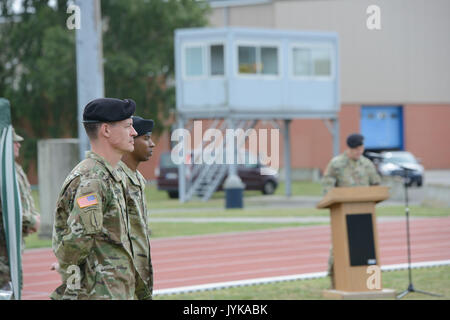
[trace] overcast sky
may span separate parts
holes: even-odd
[[[22,2],[23,4],[24,0],[14,0],[13,3],[13,10],[15,13],[19,13],[23,11],[23,7]],[[50,0],[50,6],[56,6],[56,0]]]

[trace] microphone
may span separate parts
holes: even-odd
[[[371,152],[366,152],[366,155],[373,158],[380,159],[385,159],[385,156],[382,155],[377,153]]]
[[[397,166],[401,168],[405,171],[415,171],[414,169],[400,164],[396,164]]]

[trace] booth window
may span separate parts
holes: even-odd
[[[239,73],[248,74],[256,74],[257,72],[256,50],[256,47],[243,46],[239,46],[238,51],[239,69]]]
[[[314,75],[317,76],[331,76],[331,54],[330,49],[326,48],[316,48],[312,50],[312,55],[314,70]]]
[[[187,47],[185,51],[186,72],[186,76],[191,77],[195,77],[202,76],[204,75],[203,56],[203,48],[200,46],[196,47]]]
[[[224,51],[224,44],[207,45],[203,44],[195,45],[192,44],[184,48],[185,77],[192,78],[208,76],[222,76],[225,74]]]
[[[210,65],[211,75],[213,76],[224,75],[224,46],[222,45],[211,45],[210,48]]]
[[[278,73],[278,52],[277,48],[271,47],[262,47],[261,50],[261,72],[262,74],[271,75],[277,75]]]
[[[293,75],[301,77],[329,77],[332,75],[331,70],[331,49],[322,47],[299,47],[293,49]]]
[[[311,54],[310,49],[304,48],[295,48],[293,52],[293,61],[294,75],[297,76],[310,76],[311,74],[311,62],[310,64],[311,58]]]
[[[253,74],[274,75],[278,75],[278,48],[276,47],[260,46],[262,47],[252,46],[238,46],[238,70],[240,74]]]

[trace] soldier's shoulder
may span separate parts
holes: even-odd
[[[131,174],[131,170],[123,161],[119,161],[117,166],[116,168],[116,172],[120,175],[125,178],[129,178],[130,174]]]
[[[368,158],[362,155],[360,158],[361,159],[361,163],[366,166],[374,166],[373,162]]]
[[[345,165],[347,162],[347,158],[345,154],[343,153],[332,158],[330,162],[330,165],[334,167],[339,167]]]
[[[139,170],[136,170],[136,175],[139,180],[139,181],[145,185],[147,182],[147,181],[143,175]]]
[[[92,159],[88,158],[80,162],[69,174],[66,178],[64,185],[66,186],[70,184],[72,185],[74,184],[78,185],[83,182],[93,180],[102,180],[109,175],[107,175],[107,170],[96,161]]]
[[[87,158],[79,163],[73,170],[72,173],[73,175],[80,176],[82,180],[88,179],[102,179],[109,175],[107,170],[106,167],[99,162],[93,159],[89,158]]]
[[[15,162],[15,170],[18,172],[24,172],[24,171],[21,165],[17,162]]]
[[[122,160],[120,160],[117,165],[117,169],[123,171],[125,171],[127,166],[126,165]]]

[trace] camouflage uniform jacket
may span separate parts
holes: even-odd
[[[15,165],[17,182],[18,184],[21,201],[22,215],[22,236],[26,236],[33,232],[31,229],[35,228],[40,213],[36,210],[33,198],[31,192],[31,188],[28,179],[21,166],[16,161]],[[10,277],[8,257],[3,221],[1,201],[0,202],[0,287],[1,287],[10,281]],[[24,248],[24,243],[22,238],[22,252]]]
[[[125,178],[120,171],[115,169],[100,156],[92,152],[87,152],[86,159],[77,165],[65,180],[56,206],[52,245],[59,264],[63,284],[51,295],[51,299],[126,299],[145,298],[150,295],[134,264],[134,256],[132,244],[130,240],[130,225],[126,209],[125,194]]]
[[[21,199],[22,213],[22,230],[24,237],[32,233],[31,229],[36,227],[36,224],[39,217],[39,212],[36,210],[34,201],[31,192],[31,188],[28,180],[21,166],[16,162],[15,165],[16,171],[16,175],[19,187]]]
[[[135,264],[140,275],[151,292],[153,288],[153,273],[151,259],[148,224],[147,209],[144,192],[145,188],[146,180],[139,171],[132,171],[126,164],[121,161],[118,166],[121,170],[122,169],[127,177],[127,189],[126,194],[127,208],[130,221],[131,239],[133,246],[135,257]]]
[[[362,155],[358,160],[353,160],[348,157],[346,151],[331,160],[326,169],[322,180],[323,194],[325,194],[331,189],[335,187],[367,186],[380,184],[381,180],[372,162]]]

